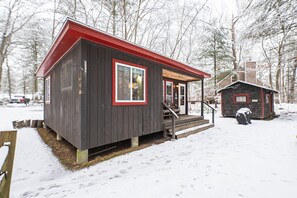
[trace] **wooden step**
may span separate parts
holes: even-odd
[[[181,116],[180,118],[175,120],[176,121],[176,125],[183,124],[183,123],[187,123],[196,121],[203,120],[203,117],[199,116],[195,116],[187,117],[185,118]],[[171,118],[169,119],[164,120],[164,126],[167,127],[171,126],[172,125],[172,121]]]
[[[180,131],[176,131],[175,135],[175,139],[183,138],[193,134],[195,134],[199,132],[201,132],[210,128],[214,127],[214,124],[212,123],[208,123],[194,127],[186,129]],[[170,136],[172,136],[172,134],[167,134]]]
[[[175,131],[179,131],[194,127],[205,124],[209,123],[209,120],[208,120],[204,119],[206,120],[201,120],[189,122],[186,123],[176,124]],[[172,132],[172,126],[169,126],[164,128],[170,133]]]

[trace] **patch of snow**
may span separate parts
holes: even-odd
[[[245,114],[246,113],[247,114],[251,114],[252,113],[250,109],[248,108],[241,108],[237,111],[236,116],[240,113]]]
[[[162,144],[156,145],[111,159],[76,172],[67,171],[52,154],[50,149],[42,142],[35,129],[25,128],[18,131],[17,143],[11,190],[11,197],[69,197],[73,198],[88,197],[120,198],[121,197],[141,198],[158,197],[195,197],[199,196],[204,198],[221,197],[278,197],[295,198],[297,193],[297,142],[296,138],[297,130],[297,105],[284,105],[275,107],[281,117],[270,121],[255,120],[252,125],[238,125],[235,118],[222,118],[219,111],[215,115],[215,127],[176,141],[169,141]],[[11,121],[17,117],[21,119],[26,119],[31,116],[38,116],[42,119],[42,112],[34,111],[30,108],[4,108],[0,108],[0,114],[5,116],[0,121],[0,126],[5,126],[7,120],[11,126]],[[211,118],[211,114],[204,116]]]
[[[206,127],[212,125],[211,123],[206,123],[208,124],[202,124],[204,125],[197,126],[182,130],[176,132],[175,134],[178,135],[186,133],[192,131]]]
[[[3,165],[7,157],[9,151],[9,147],[7,146],[2,146],[1,144],[0,151],[0,170]]]

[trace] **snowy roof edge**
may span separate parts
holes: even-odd
[[[228,89],[228,87],[233,85],[237,83],[242,83],[246,84],[260,88],[266,89],[267,90],[272,91],[276,93],[277,93],[279,92],[273,89],[268,88],[266,87],[251,83],[239,80],[236,81],[230,84],[219,90],[218,91],[219,94],[222,90]]]
[[[158,53],[147,48],[138,44],[133,43],[127,40],[125,40],[117,36],[111,34],[107,32],[103,32],[102,30],[95,28],[87,24],[85,24],[77,20],[67,16],[68,17],[65,17],[63,24],[48,50],[48,52],[43,59],[41,63],[35,72],[35,75],[39,73],[39,71],[42,67],[42,66],[47,59],[52,49],[55,45],[59,38],[61,33],[62,33],[69,23],[69,21],[80,25],[82,26],[106,35],[112,37],[121,41],[142,49],[153,53],[172,61],[177,63],[178,64],[183,65],[187,67],[191,70],[195,70],[199,72],[199,75],[201,75],[205,78],[212,76],[208,73],[195,68],[196,67],[191,66],[176,60],[163,54]],[[56,63],[53,64],[53,65],[54,66]],[[48,69],[51,70],[51,69],[52,68]]]

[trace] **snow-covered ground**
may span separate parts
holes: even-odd
[[[253,120],[251,125],[237,125],[235,118],[222,118],[216,115],[216,126],[206,131],[175,141],[170,141],[114,158],[85,169],[75,172],[67,171],[52,154],[50,150],[42,141],[34,129],[22,129],[18,131],[16,154],[11,191],[11,197],[102,197],[106,198],[125,197],[178,197],[229,198],[238,197],[261,198],[277,198],[281,197],[292,198],[297,197],[297,105],[282,105],[279,111],[280,117],[271,121]],[[9,128],[11,121],[17,119],[42,118],[42,110],[38,108],[25,107],[21,108],[15,108],[1,107],[0,112],[0,130]]]

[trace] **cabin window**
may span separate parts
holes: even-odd
[[[72,70],[71,72],[72,66],[71,68],[72,64],[72,60],[70,60],[64,63],[63,64],[61,68],[61,91],[69,90],[70,89],[71,91],[72,87]]]
[[[234,103],[249,103],[249,95],[247,94],[235,94],[234,97]]]
[[[114,88],[115,88],[113,92],[114,96],[113,105],[142,105],[147,104],[146,97],[146,71],[146,67],[122,61],[116,60],[114,58]]]
[[[46,77],[45,84],[45,101],[46,103],[50,103],[50,77],[48,77],[47,79]]]

